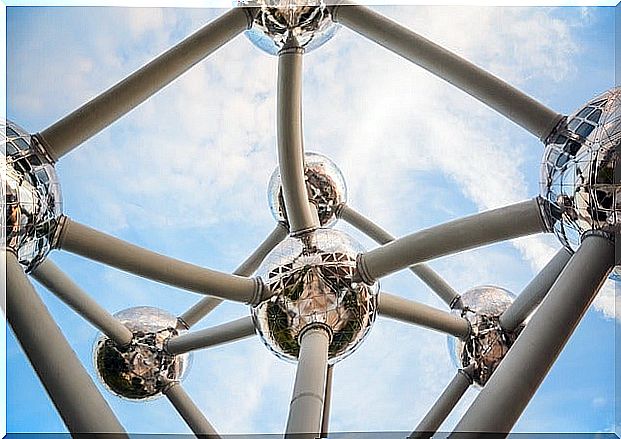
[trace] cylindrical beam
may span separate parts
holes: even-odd
[[[584,237],[582,243],[552,287],[548,294],[480,393],[455,428],[455,437],[461,438],[480,437],[481,433],[493,432],[503,434],[508,434],[541,383],[596,295],[615,262],[615,252],[613,243],[606,237],[593,234]]]
[[[185,391],[179,382],[169,382],[163,392],[190,428],[199,438],[220,439],[220,436]]]
[[[285,47],[279,54],[278,67],[277,105],[277,135],[279,167],[284,203],[291,234],[296,235],[316,229],[319,225],[316,209],[310,204],[305,180],[303,136],[302,129],[302,73],[303,49],[294,45]]]
[[[505,311],[500,317],[499,322],[503,329],[509,332],[514,331],[534,310],[542,301],[567,264],[572,255],[570,251],[563,247],[531,281],[517,297],[515,301]]]
[[[434,308],[420,303],[389,294],[382,291],[379,296],[378,313],[382,316],[440,331],[460,338],[464,338],[468,336],[471,328],[469,322],[463,318]]]
[[[279,222],[274,229],[259,246],[233,273],[235,275],[249,277],[254,273],[265,258],[288,234],[288,229],[284,224]],[[222,300],[214,297],[205,297],[181,315],[179,318],[188,329],[206,316],[215,308],[222,303]]]
[[[133,337],[132,332],[124,325],[115,318],[77,285],[50,260],[46,259],[30,273],[34,278],[65,303],[101,331],[118,345],[123,346],[129,344]]]
[[[542,140],[546,139],[561,120],[562,116],[519,90],[479,67],[380,14],[366,7],[345,3],[333,7],[333,19],[353,30],[443,79],[482,102],[522,127]]]
[[[26,276],[15,255],[10,252],[1,252],[6,254],[6,312],[8,321],[16,337],[70,433],[118,433],[113,437],[127,438],[123,428],[95,385],[49,313],[47,309]]]
[[[542,215],[538,198],[480,213],[426,229],[395,240],[366,253],[359,255],[357,267],[360,279],[370,284],[379,278],[404,268],[435,258],[504,240],[547,231]]]
[[[260,278],[250,278],[231,275],[200,267],[149,251],[78,223],[65,217],[62,224],[57,244],[59,248],[108,265],[133,274],[191,291],[218,297],[222,299],[245,303],[259,303],[263,287]]]
[[[334,365],[328,365],[327,370],[326,382],[325,391],[323,411],[322,417],[321,430],[320,438],[328,438],[329,428],[329,423],[331,403],[333,379],[333,369]]]
[[[199,349],[217,346],[246,338],[255,335],[255,329],[252,317],[248,316],[223,324],[197,331],[177,336],[169,339],[166,345],[166,350],[171,354],[177,355]]]
[[[52,159],[56,161],[82,143],[108,126],[146,100],[203,59],[250,26],[251,18],[246,8],[233,8],[132,74],[41,132],[37,136]]]
[[[462,309],[462,305],[459,294],[431,268],[425,264],[421,263],[408,268],[424,282],[449,306],[456,309]],[[386,244],[394,240],[392,235],[366,217],[347,205],[343,205],[339,210],[339,216],[347,222],[362,232],[381,245]]]
[[[474,368],[470,366],[468,368],[459,370],[440,396],[409,437],[409,439],[428,439],[433,436],[466,392],[473,382],[472,373]]]
[[[330,336],[326,328],[319,326],[313,326],[306,329],[301,335],[297,370],[286,429],[286,439],[315,439],[320,435],[327,373],[328,349],[330,341]]]

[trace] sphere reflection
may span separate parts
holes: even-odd
[[[259,270],[260,274],[274,296],[251,309],[256,328],[266,346],[279,357],[288,360],[296,360],[299,353],[298,336],[306,326],[316,323],[325,325],[332,331],[332,339],[329,348],[330,363],[335,363],[354,351],[368,333],[375,319],[377,307],[378,283],[372,286],[352,281],[356,265],[356,255],[365,250],[345,233],[330,229],[319,229],[311,233],[296,238],[290,237],[278,245],[268,256]]]
[[[338,26],[332,19],[330,12],[322,0],[243,0],[238,2],[239,6],[252,7],[258,9],[251,29],[246,31],[246,35],[255,46],[269,54],[275,55],[282,49],[289,38],[295,39],[298,45],[308,52],[326,43],[337,32]]]
[[[1,186],[2,196],[2,208],[5,213],[0,233],[4,249],[8,249],[16,253],[19,261],[26,271],[30,271],[43,261],[50,251],[62,212],[62,205],[60,187],[53,163],[48,159],[35,139],[13,122],[7,121],[1,124],[0,135],[3,143],[1,159],[3,169]]]
[[[515,296],[505,289],[494,286],[481,286],[469,290],[461,296],[464,307],[461,311],[457,310],[452,312],[467,319],[471,325],[471,334],[465,339],[459,339],[452,336],[448,336],[449,351],[454,362],[460,368],[474,365],[473,379],[475,384],[484,386],[494,371],[500,363],[517,337],[522,327],[511,333],[506,332],[500,327],[499,320],[500,315],[513,303]]]
[[[116,318],[132,331],[134,337],[128,346],[120,346],[102,334],[95,343],[94,354],[95,369],[100,380],[109,391],[118,396],[132,400],[149,400],[159,397],[165,386],[167,381],[179,381],[185,378],[189,366],[190,354],[172,355],[166,352],[164,348],[167,340],[181,332],[177,327],[177,318],[165,311],[147,306],[126,309],[115,314]]]
[[[345,180],[341,172],[334,162],[322,154],[307,152],[304,156],[304,164],[306,185],[309,196],[309,201],[316,206],[321,227],[329,227],[337,221],[337,211],[340,205],[347,202],[347,190]],[[281,183],[279,168],[277,167],[271,176],[268,188],[268,200],[272,214],[276,220],[287,223],[287,218]]]
[[[580,244],[582,235],[589,230],[613,233],[621,232],[621,186],[615,178],[615,168],[620,164],[621,124],[621,88],[616,88],[608,91],[587,103],[584,107],[568,118],[568,123],[555,133],[546,146],[541,173],[541,195],[548,201],[544,212],[559,239],[568,249],[575,251]]]

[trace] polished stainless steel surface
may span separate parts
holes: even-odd
[[[331,365],[354,351],[365,337],[376,319],[378,284],[370,285],[352,282],[356,255],[365,250],[345,233],[330,229],[319,230],[297,238],[290,237],[277,246],[268,256],[258,271],[274,296],[251,310],[257,330],[266,346],[279,357],[288,360],[295,360],[299,353],[299,342],[298,337],[302,330],[310,324],[322,324],[327,326],[332,333],[332,340],[329,347],[329,357]]]
[[[30,271],[40,263],[49,253],[62,211],[62,202],[59,181],[54,167],[34,138],[13,122],[7,121],[0,124],[0,136],[2,144],[1,166],[7,171],[2,173],[2,182],[1,182],[3,221],[0,231],[2,245],[16,253],[20,263],[26,271]]]
[[[125,399],[134,400],[150,400],[160,397],[168,381],[181,381],[185,376],[190,364],[190,354],[172,355],[166,352],[164,348],[166,340],[184,331],[177,330],[177,318],[165,311],[152,307],[143,306],[131,308],[119,312],[113,315],[133,332],[133,338],[129,346],[120,346],[105,336],[100,336],[95,343],[93,355],[96,373],[99,379],[110,392]]]
[[[308,151],[304,156],[304,166],[306,185],[310,202],[316,207],[321,227],[331,227],[337,220],[337,212],[340,205],[347,202],[347,189],[344,176],[334,162],[324,155]],[[279,168],[277,167],[271,176],[268,188],[268,200],[272,214],[277,221],[287,223],[287,217],[283,195]]]
[[[456,310],[452,313],[459,314],[470,322],[471,328],[470,334],[462,339],[450,336],[448,338],[448,344],[450,353],[454,362],[458,368],[464,368],[474,365],[473,380],[478,386],[484,386],[515,340],[523,327],[519,327],[513,332],[504,331],[499,324],[499,318],[506,309],[513,303],[515,296],[505,289],[494,286],[479,286],[467,291],[461,296],[464,304],[463,310]]]
[[[329,10],[322,0],[240,0],[237,5],[257,8],[252,28],[245,32],[252,43],[260,49],[269,54],[276,55],[283,47],[288,38],[295,38],[298,45],[308,51],[314,50],[327,42],[338,31],[338,25],[333,22]]]
[[[573,252],[577,249],[585,232],[593,230],[614,233],[621,232],[621,184],[615,178],[615,166],[619,166],[621,153],[621,88],[614,88],[589,101],[586,105],[567,118],[567,122],[552,136],[547,144],[541,169],[541,194],[548,202],[544,207],[544,212],[560,241]]]

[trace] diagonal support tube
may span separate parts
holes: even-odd
[[[473,372],[474,366],[472,365],[464,369],[460,369],[428,412],[408,438],[409,439],[429,439],[434,435],[461,399],[473,382]]]
[[[252,317],[248,316],[223,324],[197,331],[185,334],[169,339],[166,345],[166,350],[171,354],[177,355],[195,350],[216,346],[240,340],[255,335],[255,329]]]
[[[425,264],[421,263],[408,268],[431,288],[444,302],[452,308],[459,309],[463,307],[459,294],[431,268]],[[381,245],[386,244],[394,240],[394,237],[379,226],[360,213],[346,205],[342,205],[338,212],[340,217]]]
[[[320,438],[328,438],[329,428],[329,423],[331,404],[332,393],[333,375],[333,369],[334,365],[332,364],[327,366],[327,371],[325,391],[323,411],[322,417],[321,428],[321,433]]]
[[[404,322],[413,324],[440,331],[454,336],[460,338],[464,338],[468,336],[471,330],[469,322],[465,319],[420,303],[399,297],[385,292],[381,292],[379,298],[378,311],[379,315]]]
[[[344,2],[332,8],[333,18],[338,22],[443,79],[482,102],[544,141],[564,117],[519,90],[479,67],[380,14],[366,7]]]
[[[192,67],[249,27],[252,21],[250,9],[235,8],[227,12],[112,87],[36,135],[51,158],[56,161],[88,139],[96,134],[133,109]]]
[[[102,307],[76,284],[49,259],[46,259],[30,273],[32,276],[45,287],[116,343],[117,345],[122,346],[129,344],[133,337],[132,332]]]
[[[64,217],[62,223],[57,243],[58,248],[74,253],[136,275],[191,291],[233,301],[251,304],[260,303],[263,287],[260,278],[250,278],[231,275],[204,268],[152,252],[93,229]]]
[[[499,322],[502,328],[509,332],[514,331],[534,310],[542,301],[569,261],[572,255],[569,250],[563,247],[531,281],[519,295],[511,305],[500,317]]]
[[[531,200],[480,213],[423,230],[395,240],[359,256],[357,265],[359,279],[370,284],[382,277],[402,269],[431,259],[493,243],[536,233],[548,231],[543,219],[539,204],[541,200],[537,198]]]
[[[185,391],[180,383],[176,381],[169,381],[163,392],[168,399],[193,432],[200,438],[211,439],[220,439],[221,437],[205,417],[189,396]]]
[[[303,136],[302,129],[302,66],[304,50],[294,44],[287,44],[279,53],[278,68],[277,109],[277,135],[279,168],[285,207],[292,236],[316,229],[319,225],[316,209],[310,204],[305,181]],[[290,43],[295,39],[289,39]]]
[[[254,273],[265,258],[288,234],[288,229],[284,224],[279,222],[274,229],[259,246],[233,273],[235,275],[249,277]],[[222,300],[214,297],[207,297],[202,299],[180,316],[179,319],[184,327],[188,329],[210,313],[215,308],[222,303]]]
[[[6,301],[7,319],[16,337],[68,429],[72,434],[83,433],[117,433],[110,437],[127,438],[123,428],[73,351],[25,274],[15,255],[10,252],[4,252],[6,256]]]
[[[481,433],[492,432],[504,436],[508,434],[547,374],[593,300],[615,262],[615,254],[614,245],[609,238],[594,234],[584,236],[581,244],[539,307],[478,396],[457,425],[452,437],[459,438],[471,438],[480,437]]]
[[[300,349],[297,370],[286,430],[285,439],[315,439],[320,436],[326,382],[327,376],[328,348],[330,341],[330,335],[327,329],[319,325],[307,327],[300,335]]]

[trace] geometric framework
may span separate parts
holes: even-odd
[[[240,281],[209,271],[201,273],[212,277],[202,285],[194,280],[182,279],[173,275],[163,275],[156,272],[162,263],[177,263],[168,259],[162,259],[151,266],[124,261],[113,252],[120,249],[127,255],[140,255],[146,258],[158,258],[149,252],[111,238],[77,223],[68,218],[63,218],[58,239],[55,243],[59,248],[80,254],[128,271],[202,293],[210,293],[219,299],[207,298],[199,305],[200,311],[193,309],[183,321],[190,327],[198,315],[208,312],[219,303],[220,299],[242,301],[252,304],[258,304],[264,296],[265,291],[260,280]],[[428,281],[434,276],[424,265],[418,265],[426,260],[445,254],[470,248],[474,246],[537,232],[549,232],[541,218],[540,204],[542,201],[538,199],[484,213],[457,223],[461,227],[466,227],[470,224],[486,224],[499,229],[491,231],[493,236],[472,236],[470,242],[458,242],[452,247],[439,251],[430,247],[425,249],[424,260],[387,261],[386,250],[399,249],[399,245],[412,245],[412,239],[416,234],[396,241],[394,246],[385,245],[360,257],[357,268],[359,279],[366,282],[385,275],[396,270],[410,266],[419,275],[427,276]],[[563,308],[560,304],[553,301],[561,293],[553,294],[570,285],[579,285],[583,287],[583,294],[575,296],[573,306],[587,307],[600,282],[614,264],[614,255],[609,244],[610,238],[597,235],[593,235],[583,241],[583,247],[568,262],[579,266],[582,260],[594,259],[603,261],[602,266],[594,267],[594,271],[579,279],[566,277],[565,284],[558,282],[550,292],[543,304],[550,304],[547,308],[542,305],[542,310]],[[394,299],[400,305],[396,307],[385,306],[383,313],[387,316],[445,330],[454,334],[457,330],[453,327],[461,325],[456,320],[440,314],[435,310],[428,310],[418,304],[398,302],[399,299],[384,295],[383,297]],[[88,137],[106,126],[98,121],[83,131],[70,134],[63,139],[63,120],[58,123],[40,133],[38,138],[50,156],[57,160]],[[482,392],[479,406],[476,401],[472,410],[468,412],[456,430],[473,431],[478,427],[483,431],[508,431],[517,418],[511,419],[507,416],[494,420],[501,423],[491,426],[487,424],[476,409],[487,402],[486,409],[490,409],[490,401],[498,402],[499,396],[483,398],[483,395],[495,394]],[[366,20],[370,22],[375,20],[388,28],[391,24],[383,21],[377,16],[358,6],[341,6],[334,8],[333,15],[336,20],[364,34],[367,29],[361,24]],[[552,285],[548,283],[557,277],[550,273],[558,275],[562,266],[569,259],[563,249],[555,259],[556,263],[544,270],[548,282],[547,288],[541,288],[542,277],[538,277],[537,291],[530,295],[521,294],[529,303],[519,303],[526,308],[521,310],[524,318],[535,306],[539,304]],[[194,338],[192,342],[196,344],[198,339],[210,341],[201,348],[248,335],[248,327],[245,321],[230,324],[225,328],[212,328]],[[386,244],[393,238],[348,207],[344,205],[340,212],[341,217],[369,234],[382,244]],[[540,120],[530,119],[520,121],[522,125],[541,138],[546,139],[551,132],[546,134],[546,128],[553,129],[561,119],[556,113],[546,111],[542,106],[538,107]],[[250,276],[260,261],[275,243],[284,237],[282,225],[278,225],[274,232],[260,249],[235,273],[241,276]],[[558,327],[553,340],[534,330],[528,333],[535,339],[539,337],[559,352],[581,315],[570,315],[568,307],[565,328]],[[30,289],[12,258],[12,254],[9,250],[8,259],[8,296],[13,291],[23,292]],[[192,406],[188,405],[180,385],[176,383],[167,390],[167,395],[181,412],[185,410],[192,411]],[[453,307],[459,307],[458,296],[439,279],[435,278],[430,284],[434,285],[437,292]],[[9,309],[9,320],[24,347],[28,351],[27,343],[32,343],[33,351],[39,349],[31,338],[21,338],[18,332],[27,333],[27,329],[14,320],[17,316],[11,316],[11,308],[20,306],[16,301]],[[532,372],[541,380],[554,359],[539,352],[540,368]],[[197,413],[191,412],[195,416],[193,428],[195,432],[208,432],[208,422]],[[30,353],[34,368],[41,367],[38,371],[44,384],[50,378],[41,363],[37,363],[37,353]],[[534,385],[521,395],[515,406],[525,405],[538,385]],[[507,228],[503,221],[517,214],[523,215],[524,223],[519,225],[512,223]],[[246,11],[235,10],[225,15],[239,22]],[[429,229],[438,233],[451,233],[455,224]],[[515,363],[524,360],[517,355],[507,357],[507,363],[515,368]],[[303,413],[296,413],[293,404],[289,419],[294,421]],[[87,423],[78,425],[85,430],[75,429],[70,431],[91,431],[92,425]],[[509,387],[513,379],[506,374],[502,377],[507,381],[499,383]],[[532,318],[538,322],[544,319],[545,314],[541,311]],[[293,391],[299,390],[298,386],[318,384],[311,382],[300,382],[296,381],[296,387]],[[112,415],[107,426],[112,432],[116,426]],[[59,411],[63,412],[62,404],[71,404],[66,401],[59,403],[55,401]],[[44,277],[38,267],[33,271],[33,275]],[[402,38],[410,35],[405,32],[394,32]],[[54,393],[54,385],[46,385],[50,394]],[[284,75],[291,66],[287,67],[283,61],[282,71]],[[279,117],[279,123],[291,122],[294,126],[296,121],[288,121]],[[320,384],[319,388],[325,388],[325,373]],[[177,267],[189,270],[195,269],[184,264]],[[96,247],[94,251],[85,248],[87,243]],[[309,432],[309,430],[296,430],[292,428],[288,432]],[[316,419],[320,424],[327,425],[326,419]],[[299,370],[304,371],[304,363],[300,361]],[[525,98],[524,106],[534,103]],[[291,211],[292,225],[295,213]],[[218,29],[209,29],[222,31],[225,25]],[[134,106],[140,103],[135,101],[130,105]],[[456,378],[464,375],[462,370]],[[523,351],[519,351],[523,356],[528,354]],[[243,27],[238,27],[237,32],[242,31]],[[485,97],[477,96],[481,100],[485,101]],[[80,115],[72,114],[71,116],[80,118]],[[404,316],[403,309],[409,310]],[[375,36],[366,34],[373,40]],[[228,334],[228,336],[220,336],[216,334]],[[518,358],[509,363],[510,358]],[[44,363],[46,358],[38,359]],[[71,420],[65,419],[69,426]],[[281,159],[281,171],[284,164]],[[403,259],[401,253],[397,259]],[[397,52],[392,46],[388,48]],[[283,53],[280,60],[285,59]],[[132,108],[124,108],[125,112]],[[43,318],[43,310],[39,310]],[[431,418],[435,414],[432,409]],[[150,89],[147,94],[155,91]],[[64,120],[65,128],[68,122]],[[385,45],[390,46],[389,40]],[[304,194],[303,199],[309,198]],[[185,412],[186,417],[192,418]],[[380,300],[380,314],[382,309]]]

